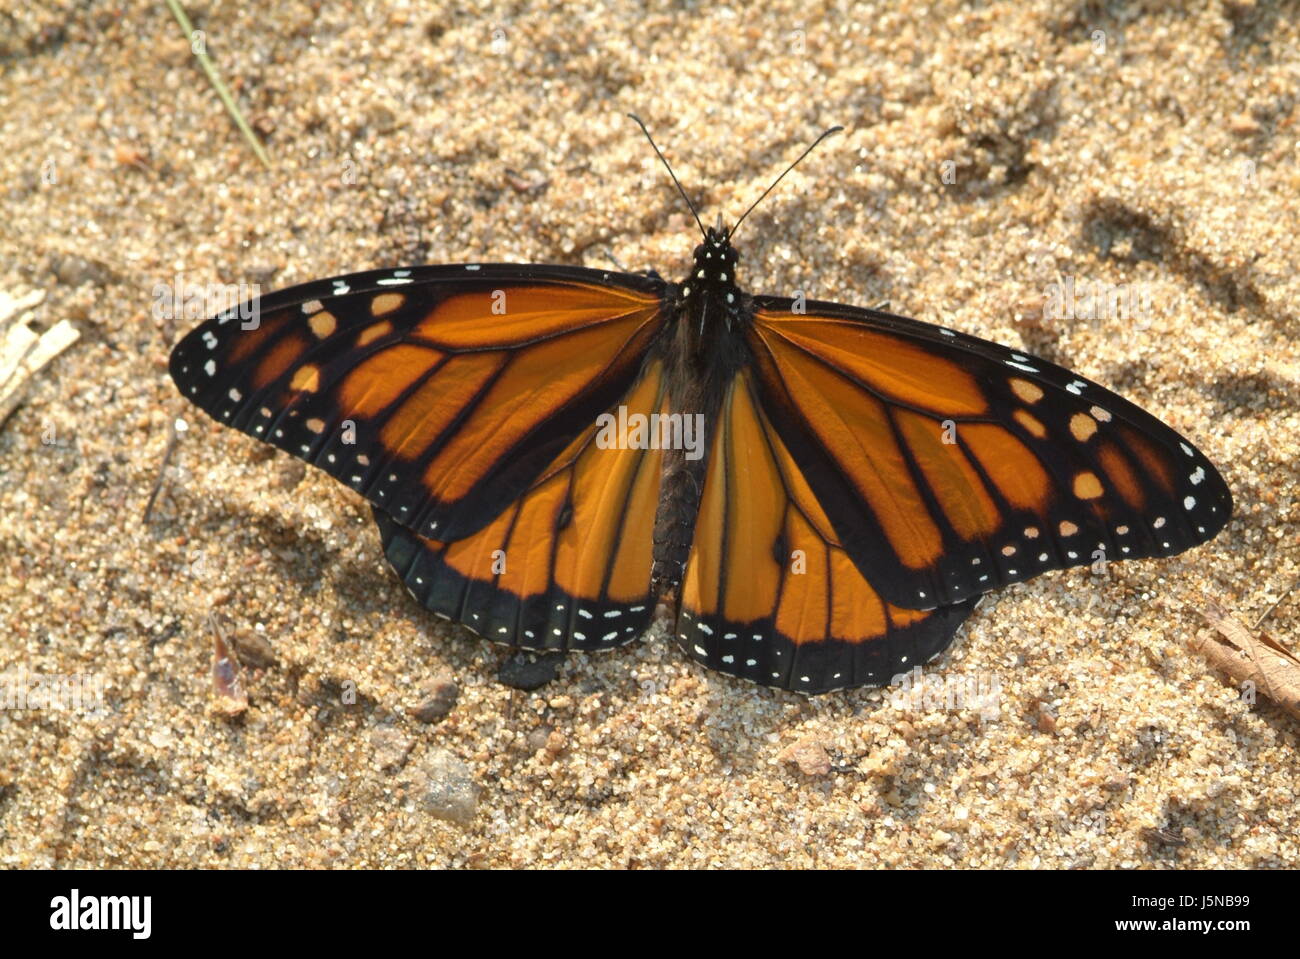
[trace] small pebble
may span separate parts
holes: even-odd
[[[406,757],[412,745],[412,740],[396,728],[389,726],[382,726],[370,732],[370,740],[375,765],[384,771],[399,766]]]
[[[410,716],[420,722],[430,724],[439,722],[449,714],[456,705],[459,694],[459,685],[450,677],[439,677],[422,684],[420,690],[422,698],[416,706],[410,707],[407,711]]]
[[[424,811],[435,818],[467,826],[473,819],[477,810],[480,788],[474,781],[470,770],[464,763],[447,750],[437,749],[425,758],[410,774],[408,780],[417,799]]]
[[[811,739],[805,739],[794,744],[783,751],[778,757],[783,762],[794,763],[805,776],[823,776],[829,773],[831,768],[830,757],[821,743]]]

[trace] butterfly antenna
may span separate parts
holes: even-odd
[[[634,120],[640,127],[652,147],[667,170],[673,182],[696,220],[702,235],[707,238],[707,234],[696,209],[683,188],[668,162],[654,141],[644,122],[636,115],[630,113],[626,115]]]
[[[730,236],[734,236],[740,225],[745,219],[781,181],[791,171],[826,138],[833,134],[843,130],[843,126],[837,125],[826,130],[817,137],[804,151],[763,193],[745,212],[736,222],[731,229]]]

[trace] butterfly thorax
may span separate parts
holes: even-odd
[[[694,261],[690,273],[680,285],[683,319],[691,318],[694,335],[702,343],[706,343],[713,328],[721,327],[728,331],[738,329],[743,321],[746,297],[736,284],[737,251],[731,246],[729,236],[725,229],[708,228],[704,242],[694,250]]]
[[[675,410],[684,410],[683,403],[696,401],[697,397],[685,395],[687,391],[714,393],[720,397],[723,388],[744,364],[746,353],[743,331],[750,321],[750,298],[736,284],[737,251],[731,246],[728,232],[720,227],[707,229],[704,242],[696,247],[690,272],[675,289],[674,308],[663,341],[670,396]]]

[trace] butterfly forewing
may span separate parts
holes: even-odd
[[[801,466],[825,514],[858,568],[888,601],[914,609],[945,606],[1052,569],[1177,553],[1214,537],[1230,516],[1232,502],[1225,483],[1207,459],[1179,434],[1115,394],[1067,370],[1003,347],[904,318],[825,303],[807,303],[805,312],[794,313],[791,301],[759,297],[749,337],[762,409]]]
[[[662,280],[563,267],[522,267],[491,264],[363,273],[292,288],[255,301],[251,317],[237,311],[210,319],[187,335],[172,353],[171,373],[183,393],[215,418],[313,463],[351,486],[401,524],[429,536],[456,540],[481,530],[527,489],[546,467],[635,381],[660,320]]]

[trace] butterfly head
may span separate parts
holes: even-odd
[[[683,285],[689,290],[705,293],[735,291],[735,270],[739,255],[730,242],[730,232],[719,219],[717,226],[706,229],[704,241],[695,248],[691,274]]]

